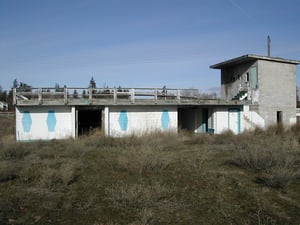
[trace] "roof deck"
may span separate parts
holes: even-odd
[[[60,89],[50,88],[30,88],[30,90],[23,91],[18,89],[13,89],[14,104],[18,106],[34,106],[38,105],[53,106],[63,105],[76,106],[85,106],[92,105],[96,106],[117,105],[242,105],[242,101],[232,101],[217,99],[206,99],[200,98],[197,89],[184,89],[150,88],[69,88],[65,87]]]

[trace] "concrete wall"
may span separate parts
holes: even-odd
[[[56,106],[46,107],[42,106],[38,107],[36,106],[28,106],[24,107],[16,106],[16,139],[20,141],[34,140],[38,140],[65,139],[71,137],[75,137],[75,111],[74,107],[64,106],[54,107]]]
[[[141,135],[157,131],[168,131],[177,132],[177,126],[178,122],[177,115],[177,106],[122,106],[113,106],[105,109],[105,113],[109,113],[105,118],[106,134],[111,136],[118,137],[129,135]]]
[[[250,83],[252,79],[252,78],[249,71],[251,67],[256,67],[256,63],[254,61],[253,63],[249,63],[233,66],[235,67],[230,67],[222,69],[221,74],[221,94],[223,99],[227,99],[230,100],[236,96],[242,88],[250,87]]]
[[[178,132],[179,119],[185,125],[187,129],[196,133],[206,132],[203,128],[203,110],[208,110],[208,116],[207,125],[209,129],[213,128],[217,134],[229,130],[236,134],[241,133],[246,127],[245,122],[242,116],[243,112],[241,107],[217,106],[206,108],[187,108],[181,109],[181,118],[178,118],[178,110],[177,106],[106,106],[103,111],[104,133],[109,136],[118,137],[129,135],[141,135],[158,131],[167,131]],[[76,129],[75,122],[75,107],[62,106],[58,107],[43,106],[19,107],[16,107],[16,136],[18,141],[37,140],[65,139],[71,137],[75,138],[75,133]]]
[[[267,126],[277,123],[277,111],[282,111],[282,121],[283,125],[290,125],[296,122],[296,66],[292,64],[267,61],[263,60],[258,60],[258,87],[260,91],[259,96],[258,105],[259,103],[259,113],[265,120]]]
[[[223,107],[219,106],[214,109],[213,116],[213,122],[214,120],[213,127],[215,130],[216,135],[226,131],[230,130],[235,134],[239,134],[244,131],[242,116],[243,110],[239,107]]]
[[[252,130],[256,128],[256,127],[263,128],[265,127],[265,120],[254,110],[250,110],[250,106],[249,105],[245,105],[243,106],[242,119],[242,130]]]

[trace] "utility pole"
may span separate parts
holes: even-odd
[[[270,57],[270,52],[271,44],[271,40],[269,34],[267,39],[268,53],[268,57]]]

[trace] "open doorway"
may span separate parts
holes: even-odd
[[[228,111],[228,126],[229,130],[230,130],[235,134],[240,134],[241,130],[241,124],[240,113],[240,109],[238,108],[229,108]]]
[[[277,125],[282,125],[283,120],[282,111],[277,111]]]
[[[203,133],[207,133],[208,131],[208,116],[209,118],[208,113],[208,109],[206,108],[205,107],[202,111],[202,131]]]
[[[198,133],[201,132],[201,109],[197,108],[189,107],[181,107],[183,108],[178,108],[178,128],[179,130],[183,130],[190,131],[194,133]]]
[[[91,108],[93,109],[85,108],[81,108],[83,109],[78,108],[76,112],[77,122],[77,134],[78,136],[83,135],[90,134],[91,131],[95,129],[101,129],[102,127],[102,109],[97,109]]]

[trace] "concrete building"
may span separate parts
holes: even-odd
[[[288,126],[296,122],[296,67],[300,62],[296,60],[291,60],[279,58],[251,55],[246,55],[236,58],[211,66],[211,68],[217,69],[221,69],[221,79],[222,99],[236,99],[244,101],[244,106],[249,107],[250,112],[255,112],[263,118],[264,122],[264,126],[263,127],[278,123]]]
[[[40,140],[75,138],[86,133],[95,128],[100,129],[105,135],[117,137],[128,135],[141,135],[157,131],[166,131],[177,132],[182,129],[197,133],[220,133],[230,129],[235,135],[258,126],[263,128],[269,125],[279,123],[290,125],[296,122],[296,66],[300,61],[250,55],[246,55],[211,66],[215,69],[221,69],[222,99],[202,99],[195,95],[186,94],[196,92],[192,90],[157,88],[125,88],[121,90],[114,88],[98,88],[94,89],[80,88],[75,89],[65,87],[61,90],[38,88],[34,88],[24,93],[14,88],[14,103],[16,107],[16,139],[20,141],[31,140]]]

